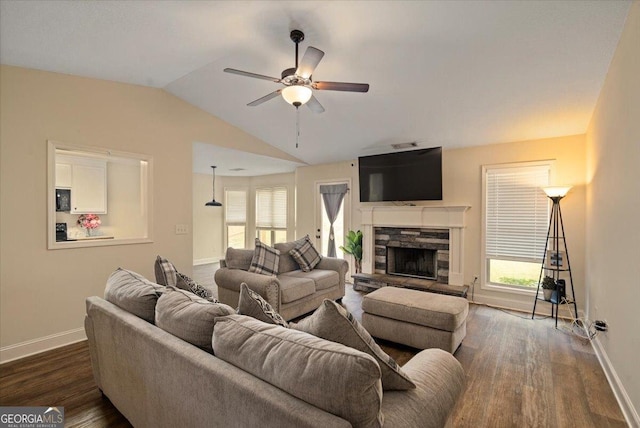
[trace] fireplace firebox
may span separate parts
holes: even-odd
[[[386,272],[389,274],[436,280],[438,269],[437,263],[438,259],[436,250],[430,249],[386,246],[386,263],[387,261]]]

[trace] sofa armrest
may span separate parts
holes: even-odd
[[[241,283],[246,283],[250,289],[261,295],[276,311],[280,312],[280,283],[275,276],[269,276],[246,271],[239,269],[221,268],[215,271],[215,281],[218,287],[227,289],[239,293]],[[237,302],[231,304],[223,301],[223,303],[237,306]]]
[[[349,269],[349,265],[346,260],[330,257],[323,257],[320,262],[316,265],[315,269],[326,270],[332,270],[337,272],[339,276],[339,286],[343,296],[345,292],[345,280],[347,273]]]
[[[462,367],[455,357],[445,351],[433,348],[422,351],[401,368],[417,384],[415,389],[404,391],[385,391],[382,404],[382,410],[385,417],[385,426],[394,427],[412,427],[433,428],[445,426],[449,417],[465,387],[465,375]]]

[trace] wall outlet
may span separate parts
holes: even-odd
[[[189,233],[189,228],[187,224],[176,224],[175,227],[175,234],[178,235],[185,235]]]
[[[595,329],[599,331],[605,332],[608,331],[609,326],[606,320],[596,320],[595,323]]]

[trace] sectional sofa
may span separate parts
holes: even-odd
[[[370,354],[293,329],[267,323],[236,313],[227,305],[211,303],[183,290],[161,287],[125,270],[118,270],[109,280],[104,299],[96,296],[87,299],[85,325],[95,380],[101,391],[135,427],[259,427],[364,427],[433,428],[445,426],[464,387],[465,377],[461,366],[451,354],[434,348],[420,352],[402,368],[417,387],[407,390],[383,390],[380,367]],[[195,308],[213,316],[209,325],[196,322],[189,311]],[[167,330],[188,334],[181,339]],[[192,341],[193,333],[203,342]]]

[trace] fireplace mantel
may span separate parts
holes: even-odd
[[[363,258],[362,265],[364,273],[374,273],[374,244],[373,239],[375,227],[422,228],[449,229],[449,285],[463,285],[464,281],[463,263],[464,245],[465,214],[470,206],[372,206],[361,208],[362,218],[361,222],[363,231]]]

